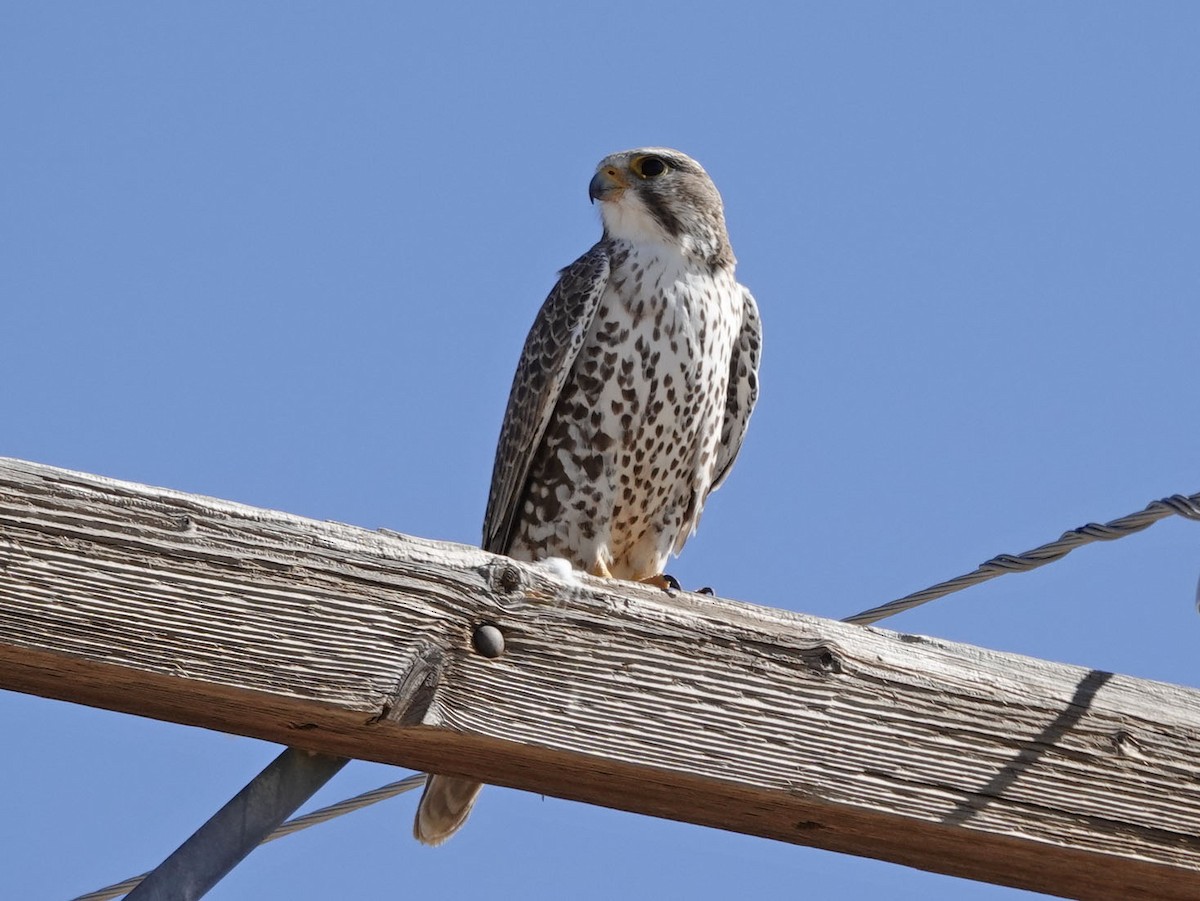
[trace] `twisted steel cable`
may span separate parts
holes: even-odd
[[[1112,541],[1143,530],[1169,515],[1179,515],[1192,520],[1200,520],[1200,493],[1187,496],[1177,494],[1152,502],[1143,510],[1102,524],[1090,523],[1064,533],[1059,539],[1020,554],[1001,554],[987,561],[971,572],[843,619],[846,623],[868,625],[963,589],[1012,572],[1026,572],[1062,558],[1076,548],[1097,541]]]

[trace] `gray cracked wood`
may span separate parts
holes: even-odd
[[[0,465],[0,687],[272,740],[312,750],[480,778],[489,782],[1077,898],[1200,898],[1200,691],[734,602],[556,575],[457,545],[377,532],[16,461]],[[504,632],[505,654],[490,660],[472,650],[472,631],[486,621]]]

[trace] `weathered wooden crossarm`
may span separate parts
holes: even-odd
[[[0,461],[0,687],[281,742],[323,752],[482,778],[492,783],[1079,898],[1200,899],[1200,691],[733,602],[587,579],[566,579],[464,547],[371,531],[15,461]],[[492,660],[473,650],[472,635],[480,623],[495,623],[505,635],[506,652]]]

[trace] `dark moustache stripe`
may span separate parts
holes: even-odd
[[[673,237],[679,237],[682,232],[682,226],[678,219],[669,209],[664,198],[648,185],[643,185],[640,195],[643,203],[650,214],[662,227],[665,232]]]

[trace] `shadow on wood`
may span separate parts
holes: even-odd
[[[474,549],[305,519],[196,496],[13,461],[0,463],[0,687],[262,738],[330,755],[375,760],[1009,885],[1080,898],[1200,898],[1200,771],[1194,754],[1200,730],[1200,691],[745,604],[582,577],[566,579]],[[505,652],[493,659],[475,651],[471,635],[485,622],[502,632]]]

